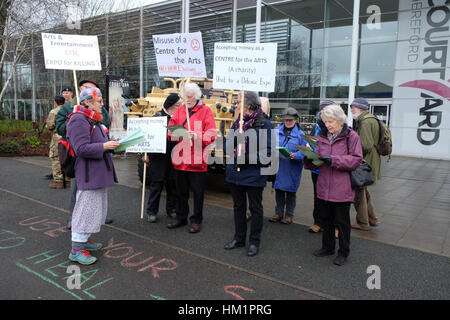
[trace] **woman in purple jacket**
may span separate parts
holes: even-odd
[[[336,105],[329,105],[320,112],[319,116],[326,126],[326,130],[321,131],[318,135],[319,142],[316,151],[319,155],[323,163],[320,167],[320,174],[317,181],[317,196],[319,199],[320,211],[324,230],[322,240],[322,248],[314,252],[314,256],[321,257],[335,254],[335,226],[339,233],[339,248],[337,257],[334,260],[334,264],[343,266],[349,254],[350,236],[351,227],[350,220],[350,208],[351,204],[354,200],[355,192],[351,187],[350,176],[350,171],[354,170],[361,164],[363,159],[360,139],[357,133],[346,125],[346,115],[340,106]],[[317,169],[318,167],[312,164],[312,161],[308,159],[304,163],[306,169]]]
[[[102,94],[98,88],[89,88],[80,92],[80,105],[75,107],[67,124],[67,131],[66,136],[76,155],[75,176],[78,188],[75,205],[72,216],[72,250],[69,256],[70,260],[86,265],[94,263],[97,259],[90,255],[90,251],[98,250],[103,245],[90,241],[91,234],[99,232],[101,226],[105,221],[107,210],[107,187],[113,186],[117,179],[110,151],[119,146],[119,142],[109,140],[106,127],[101,124],[102,118],[101,111],[103,103]]]

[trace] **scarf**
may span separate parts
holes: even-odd
[[[92,110],[86,107],[81,105],[78,105],[74,107],[73,113],[77,113],[85,115],[88,118],[95,121],[100,122],[103,120],[103,116],[99,113]]]
[[[257,117],[261,114],[262,114],[262,109],[258,108],[251,114],[245,114],[243,118],[244,123],[243,124],[243,130],[244,132],[253,126],[254,123]],[[246,146],[248,143],[248,135],[245,139],[244,143],[242,146],[242,150],[244,154],[245,154],[247,150]],[[237,119],[233,125],[234,128],[238,129],[241,115],[240,113]],[[234,149],[234,154],[236,158],[238,155],[238,145],[237,143]]]
[[[82,114],[87,117],[87,118],[99,123],[103,120],[103,116],[99,113],[92,110],[84,106],[80,105],[76,105],[73,110],[73,114]],[[101,127],[106,134],[110,133],[109,132],[109,131],[105,125],[101,124],[100,125]]]
[[[248,129],[252,127],[254,123],[256,118],[261,114],[262,114],[262,110],[261,108],[257,108],[252,114],[245,114],[243,118],[244,123],[243,124],[243,130],[244,132]],[[241,116],[241,114],[240,113],[237,119],[233,125],[234,128],[238,129]]]

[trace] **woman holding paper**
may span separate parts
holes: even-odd
[[[177,228],[187,224],[189,212],[189,188],[193,188],[194,198],[194,210],[193,215],[189,218],[191,223],[189,229],[189,233],[196,233],[200,231],[203,218],[203,206],[205,183],[205,176],[208,164],[209,146],[216,138],[217,132],[213,114],[210,108],[200,100],[202,93],[197,84],[193,83],[186,83],[184,87],[184,94],[185,104],[178,108],[170,120],[169,127],[174,126],[180,126],[187,130],[182,138],[178,139],[172,135],[171,140],[179,141],[172,151],[172,162],[176,171],[176,187],[178,195],[176,210],[176,218],[166,226],[170,229]]]
[[[280,222],[284,224],[290,224],[293,222],[294,212],[296,205],[296,193],[300,185],[303,167],[303,154],[295,147],[298,145],[306,146],[306,142],[301,136],[305,134],[298,126],[297,122],[298,118],[297,110],[291,107],[287,107],[282,113],[283,124],[276,128],[278,135],[278,146],[286,148],[289,153],[288,157],[280,153],[279,162],[279,168],[273,186],[276,192],[276,202],[275,213],[269,222]]]
[[[267,176],[261,174],[262,167],[261,156],[271,157],[271,135],[272,125],[267,115],[265,115],[261,108],[260,100],[256,92],[244,91],[244,96],[239,95],[238,100],[238,105],[243,102],[243,115],[239,115],[239,117],[233,125],[227,136],[224,150],[234,161],[226,164],[226,180],[229,184],[233,200],[235,232],[232,240],[223,247],[228,250],[246,246],[247,220],[246,214],[247,208],[247,200],[251,215],[251,226],[249,238],[248,256],[254,256],[258,254],[260,245],[263,222],[263,207],[262,202],[263,190],[266,185]],[[242,128],[244,136],[243,143],[239,143],[240,120],[242,116],[243,121]],[[250,141],[251,137],[258,141]]]
[[[117,179],[111,155],[111,151],[120,146],[118,141],[109,141],[106,131],[106,127],[101,123],[102,119],[101,113],[103,102],[101,91],[97,88],[89,88],[80,92],[80,101],[83,105],[76,106],[67,124],[67,138],[77,157],[75,165],[75,177],[78,189],[76,195],[76,201],[72,216],[72,249],[68,259],[86,265],[94,263],[97,259],[90,255],[90,251],[97,250],[103,246],[99,243],[93,243],[90,239],[91,234],[99,232],[102,224],[104,224],[107,212],[107,188],[114,185]]]
[[[344,264],[350,252],[350,234],[351,230],[350,219],[350,205],[354,201],[355,191],[351,188],[350,171],[354,170],[361,164],[363,159],[360,139],[357,133],[346,124],[346,116],[340,105],[328,105],[319,114],[326,128],[318,134],[318,142],[316,152],[320,157],[319,159],[323,162],[320,166],[320,172],[317,182],[317,196],[319,200],[321,219],[323,227],[322,248],[313,253],[317,258],[335,254],[335,227],[339,232],[339,247],[338,254],[333,263],[340,266]],[[306,169],[316,169],[319,167],[314,165],[311,160],[305,158],[304,163]]]

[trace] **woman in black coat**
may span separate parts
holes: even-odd
[[[143,157],[143,161],[149,165],[150,175],[150,185],[149,196],[147,206],[147,220],[152,223],[157,222],[157,215],[159,208],[160,196],[165,185],[166,190],[166,213],[169,217],[174,218],[176,217],[176,204],[177,194],[176,189],[174,168],[171,159],[171,152],[176,143],[169,140],[167,142],[165,154],[159,153],[150,153],[148,158]],[[182,103],[179,97],[176,93],[171,93],[165,101],[163,109],[156,113],[153,117],[167,116],[167,125],[169,122],[171,117]]]

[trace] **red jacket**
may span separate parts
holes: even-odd
[[[196,135],[196,140],[192,140],[192,147],[189,140],[184,140],[180,138],[178,144],[173,148],[172,155],[172,162],[176,170],[199,172],[206,172],[208,164],[207,164],[209,153],[209,145],[216,140],[217,131],[213,114],[210,108],[204,104],[200,99],[190,113],[189,121],[192,130]],[[169,121],[169,126],[178,125],[184,126],[187,129],[189,129],[186,119],[186,106],[183,104],[175,113]]]

